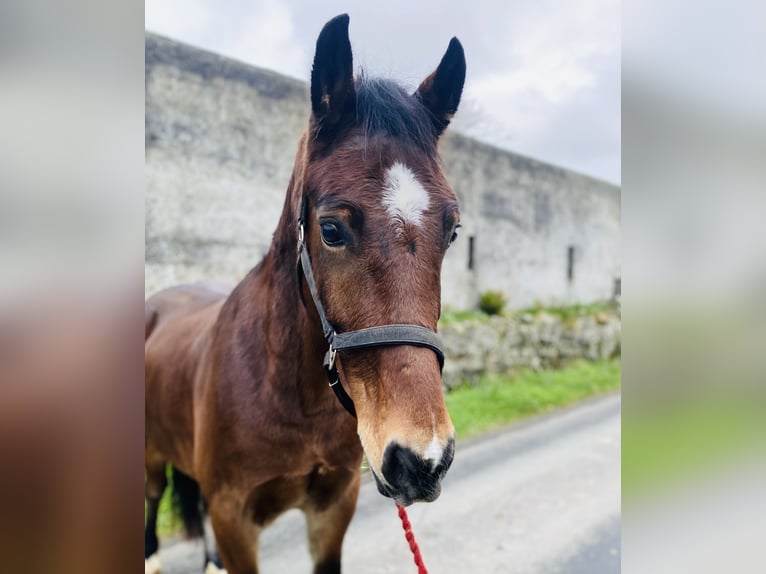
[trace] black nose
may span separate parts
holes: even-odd
[[[395,442],[390,443],[385,450],[381,470],[383,477],[390,487],[389,494],[398,502],[405,505],[415,501],[433,501],[439,496],[441,488],[440,484],[441,480],[446,473],[454,457],[454,440],[450,439],[438,462],[423,458],[410,449]]]

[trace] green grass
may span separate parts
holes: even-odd
[[[733,462],[739,458],[763,448],[766,436],[766,419],[763,415],[763,405],[759,400],[748,403],[728,397],[699,397],[685,402],[669,400],[658,406],[634,406],[622,414],[622,482],[625,499],[629,501],[639,495],[689,480]]]
[[[555,316],[565,321],[580,317],[591,316],[604,312],[612,312],[619,311],[619,305],[610,301],[587,304],[576,304],[567,306],[555,307],[545,307],[537,304],[533,307],[513,312],[515,316],[520,316],[526,314],[536,315],[543,313]]]
[[[168,482],[168,486],[165,490],[161,499],[158,512],[157,525],[157,532],[159,537],[165,537],[180,532],[183,525],[180,517],[175,511],[173,507],[172,496],[172,475],[170,466],[166,466],[166,474]],[[145,520],[147,510],[145,505]]]
[[[503,317],[521,317],[525,315],[536,316],[543,313],[555,316],[564,321],[571,321],[579,317],[594,316],[599,313],[619,312],[619,306],[613,302],[600,302],[589,304],[579,304],[557,307],[546,307],[538,304],[532,307],[513,311],[505,310],[497,315]],[[438,323],[445,326],[466,321],[481,322],[487,321],[491,316],[480,310],[455,310],[444,308]]]
[[[459,438],[464,438],[502,426],[527,416],[548,411],[591,396],[619,388],[621,371],[619,360],[594,362],[578,361],[560,370],[547,370],[538,372],[525,370],[512,377],[499,375],[486,375],[481,378],[478,385],[461,387],[447,394],[446,403]]]
[[[158,537],[166,537],[172,535],[181,531],[183,524],[180,517],[173,508],[172,501],[172,488],[168,487],[165,491],[161,500],[158,513],[157,528]]]
[[[481,322],[489,320],[489,315],[479,310],[459,310],[444,309],[439,320],[440,325],[449,325],[465,321],[477,321]]]

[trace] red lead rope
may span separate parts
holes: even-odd
[[[418,568],[418,574],[428,574],[427,570],[424,564],[421,553],[412,531],[410,522],[405,508],[397,504],[396,506],[398,510],[399,517],[401,520],[406,539],[413,555],[415,564]]]

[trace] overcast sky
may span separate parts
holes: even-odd
[[[350,1],[246,0],[145,0],[146,29],[303,80],[308,80],[316,37],[323,24],[338,13],[350,13],[350,33],[356,68],[363,65],[371,75],[390,76],[413,88],[436,67],[452,36],[457,36],[465,48],[468,70],[462,104],[454,123],[455,129],[501,147],[619,184],[620,180],[620,0],[477,0],[448,2],[433,0]]]

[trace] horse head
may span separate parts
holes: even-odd
[[[354,76],[347,15],[328,21],[318,37],[311,79],[311,116],[294,175],[294,210],[303,212],[302,231],[323,312],[337,334],[384,325],[403,324],[435,331],[440,313],[441,267],[445,252],[456,237],[460,219],[457,197],[444,176],[437,151],[438,141],[457,109],[466,75],[463,48],[454,37],[438,67],[411,94],[393,81]],[[441,482],[454,457],[454,428],[444,402],[439,357],[429,347],[389,343],[338,353],[337,370],[356,407],[357,431],[380,492],[403,504],[437,499]],[[313,298],[304,280],[304,302]]]

